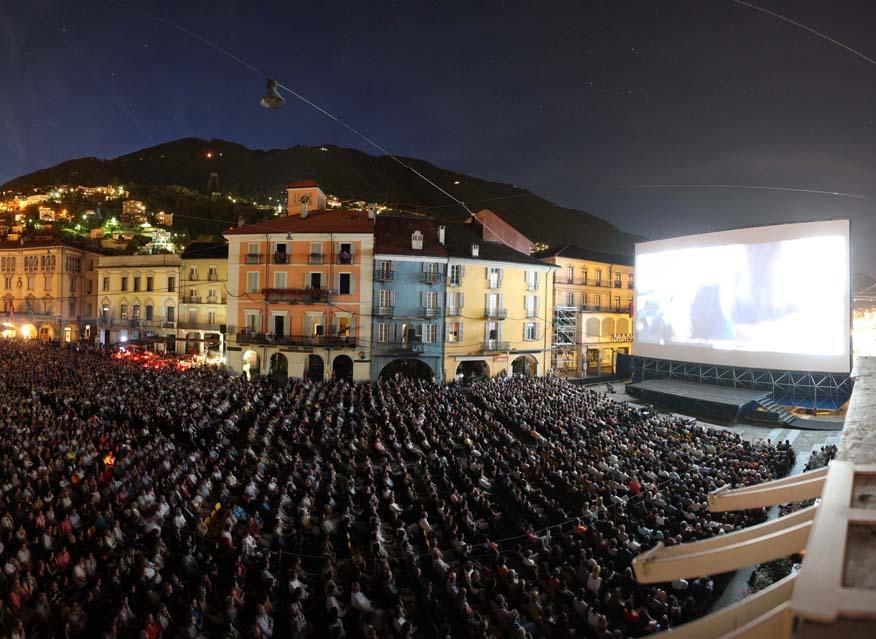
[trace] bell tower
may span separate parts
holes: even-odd
[[[290,183],[287,187],[288,200],[287,209],[288,215],[300,215],[305,218],[309,212],[320,210],[324,210],[327,206],[327,198],[319,186],[319,184],[312,180],[300,180]]]

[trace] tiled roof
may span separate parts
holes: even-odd
[[[447,257],[446,248],[438,242],[438,224],[431,219],[383,214],[378,216],[375,227],[375,254],[408,255],[421,255],[435,257]],[[423,247],[420,251],[413,249],[411,245],[411,235],[418,230],[423,234]]]
[[[446,225],[446,250],[451,257],[466,258],[480,260],[509,262],[545,266],[550,266],[541,260],[529,255],[524,254],[502,243],[482,240],[479,224],[473,223],[453,223]],[[471,253],[471,246],[474,242],[479,245],[479,255],[475,257]]]
[[[277,217],[239,227],[234,227],[225,231],[225,235],[281,233],[373,233],[374,221],[368,218],[367,212],[344,210],[315,210],[309,212],[306,218],[302,218],[299,214]]]
[[[287,188],[302,188],[319,187],[319,184],[313,180],[307,179],[299,180],[292,182],[287,185]]]
[[[181,256],[182,259],[226,259],[228,256],[228,244],[223,242],[195,242],[186,247]]]
[[[605,253],[582,248],[571,244],[564,244],[551,247],[535,254],[538,258],[563,257],[571,259],[580,259],[612,264],[634,266],[634,256],[630,255],[625,255]]]

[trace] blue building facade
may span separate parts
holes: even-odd
[[[443,380],[445,321],[445,283],[448,258],[444,245],[444,228],[430,220],[381,214],[376,223],[374,256],[371,363],[371,376],[375,381],[379,376],[390,377],[397,373],[427,379]]]

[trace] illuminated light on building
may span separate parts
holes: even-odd
[[[32,339],[36,337],[36,329],[30,324],[25,324],[21,329],[21,336],[26,339]]]

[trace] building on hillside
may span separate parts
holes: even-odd
[[[141,224],[147,221],[146,211],[146,207],[145,203],[139,200],[130,199],[122,201],[122,206],[120,220],[125,223],[134,224]]]
[[[222,242],[195,242],[188,246],[181,255],[179,309],[177,325],[177,337],[185,342],[183,346],[185,354],[202,355],[210,359],[220,358],[224,353],[224,333],[226,324],[228,244]]]
[[[161,211],[155,213],[154,218],[156,224],[171,227],[173,223],[174,214],[169,212]]]
[[[3,324],[0,330],[4,336],[75,342],[92,339],[96,332],[96,266],[100,255],[57,238],[47,238],[28,241],[0,241],[0,295],[2,299]]]
[[[445,277],[448,259],[444,244],[445,227],[439,226],[430,219],[379,214],[376,219],[375,230],[373,305],[371,312],[372,324],[371,374],[373,379],[398,373],[426,379],[444,380],[443,363],[445,327],[444,320]]]
[[[140,339],[160,352],[166,347],[168,351],[180,353],[176,346],[176,328],[178,319],[180,271],[180,256],[171,254],[157,255],[125,255],[101,257],[97,266],[99,289],[97,293],[99,307],[100,343],[106,345]]]
[[[56,217],[56,213],[55,209],[49,206],[42,206],[42,205],[38,207],[38,216],[40,221],[49,222],[55,221]]]
[[[511,244],[524,248],[532,245],[528,240],[510,237],[510,231],[517,231],[507,225],[500,227],[487,217],[465,223],[447,224],[445,234],[445,245],[448,255],[446,286],[444,379],[451,382],[458,374],[466,378],[517,374],[530,375],[544,375],[550,363],[553,272],[556,267],[512,248],[503,242],[488,240],[484,237],[502,237]],[[490,229],[483,226],[486,219]]]
[[[578,377],[610,375],[616,373],[616,359],[618,354],[630,354],[632,346],[632,317],[634,290],[634,257],[606,254],[566,244],[538,253],[537,257],[559,268],[554,279],[553,301],[554,307],[554,360],[551,367],[559,374]]]
[[[228,341],[226,352],[229,368],[249,375],[265,374],[322,380],[337,377],[366,380],[370,377],[370,358],[374,225],[373,214],[355,211],[325,209],[326,197],[316,183],[306,181],[291,184],[288,189],[288,215],[230,229],[224,234],[229,243],[228,274]]]

